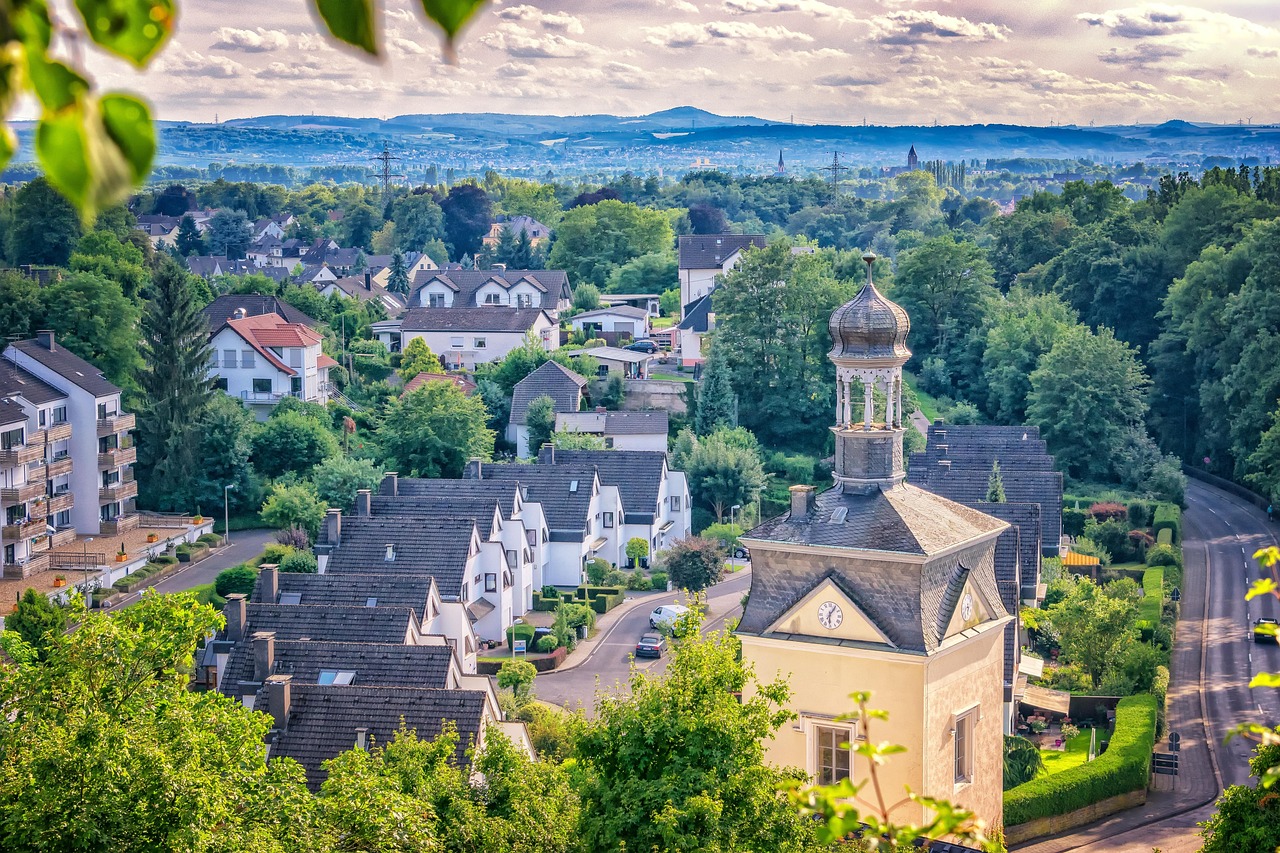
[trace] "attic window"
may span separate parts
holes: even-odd
[[[356,675],[356,671],[334,670],[321,670],[318,679],[318,684],[323,685],[351,685]]]
[[[375,597],[368,597],[366,600],[366,607],[376,607],[379,600]]]
[[[574,495],[578,490],[579,480],[571,480],[569,486],[569,492]]]
[[[395,545],[389,542],[386,546],[384,561],[387,562],[394,562],[396,555]]]
[[[281,605],[299,605],[301,602],[301,593],[297,592],[286,592],[280,594],[278,603]]]
[[[848,511],[848,507],[837,507],[833,512],[831,518],[831,523],[843,523],[847,520]]]

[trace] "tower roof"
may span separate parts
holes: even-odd
[[[910,327],[910,320],[905,310],[882,295],[874,285],[871,275],[871,266],[876,256],[868,251],[863,257],[868,266],[867,282],[855,297],[835,310],[830,317],[829,326],[833,347],[828,356],[832,359],[899,359],[904,362],[912,355],[905,343]]]

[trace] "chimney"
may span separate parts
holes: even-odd
[[[384,477],[380,489],[380,494],[398,497],[398,472],[390,471],[384,473]]]
[[[279,595],[279,573],[277,563],[260,566],[259,581],[261,593],[259,600],[264,603],[271,604],[277,603]]]
[[[506,263],[494,263],[491,265],[491,269],[497,271],[506,271],[507,267]]]
[[[596,414],[604,414],[608,411],[606,407],[602,406],[597,406],[595,410]]]
[[[368,750],[368,727],[356,727],[356,748],[360,750]]]
[[[478,457],[471,457],[466,466],[464,474],[464,479],[483,480],[482,460]]]
[[[367,270],[364,274],[364,286],[366,290],[371,290],[371,275]]]
[[[326,544],[332,547],[336,547],[340,546],[341,523],[342,513],[340,509],[334,508],[329,508],[327,512],[325,523],[325,536]]]
[[[547,443],[542,446],[538,461],[543,463],[545,457],[546,464],[555,465],[555,447],[554,443]]]
[[[274,658],[275,632],[255,632],[252,637],[255,667],[255,681],[265,682],[268,676],[272,674],[274,666]]]
[[[357,515],[364,517],[371,517],[371,490],[367,489],[359,489],[357,493],[355,504],[355,510]]]
[[[790,512],[791,518],[796,519],[807,517],[812,508],[815,489],[812,485],[794,485],[789,488],[791,503],[791,508]]]
[[[37,343],[44,348],[52,352],[56,352],[55,332],[51,330],[41,330],[36,333]]]
[[[228,639],[237,642],[243,640],[246,620],[246,598],[244,594],[238,593],[233,593],[226,596],[227,600],[224,606],[224,616],[226,620],[226,631]]]
[[[268,711],[274,719],[275,729],[286,729],[290,709],[291,699],[290,694],[292,676],[287,674],[269,675],[265,680],[268,702]]]

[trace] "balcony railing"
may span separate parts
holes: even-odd
[[[137,482],[132,480],[114,483],[100,487],[99,494],[100,502],[113,502],[135,497],[138,493],[138,487]]]
[[[51,537],[51,545],[56,548],[76,541],[76,532],[74,527],[66,527],[56,531]]]
[[[97,420],[97,435],[100,437],[134,429],[136,425],[136,416],[132,413],[117,413]]]
[[[69,439],[72,434],[72,427],[70,421],[65,421],[47,426],[46,431],[46,442],[52,442]]]
[[[112,469],[136,462],[137,456],[137,450],[135,446],[125,448],[115,448],[98,454],[98,469]]]
[[[7,524],[1,529],[5,540],[24,540],[45,532],[45,521],[41,519],[33,519],[27,518],[11,524]]]
[[[5,562],[3,568],[3,574],[5,578],[14,579],[22,579],[48,570],[50,562],[48,553],[30,557],[18,562],[12,563]]]
[[[70,455],[65,455],[50,461],[46,465],[46,477],[50,479],[62,475],[69,474],[72,470],[72,461]]]
[[[29,463],[43,458],[43,443],[39,444],[27,444],[7,449],[0,450],[0,465],[11,466]]]
[[[48,514],[48,505],[46,501],[42,500],[37,500],[28,504],[28,516],[34,520],[43,520],[47,518]]]
[[[0,499],[7,503],[21,503],[35,499],[45,493],[45,485],[43,479],[12,487],[0,488]]]
[[[122,515],[109,521],[102,521],[100,525],[101,535],[117,535],[135,529],[139,526],[141,519],[135,512],[130,514]]]
[[[51,497],[47,500],[48,512],[52,515],[69,510],[74,506],[74,496],[69,490]]]

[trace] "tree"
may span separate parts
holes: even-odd
[[[218,596],[225,597],[231,594],[239,593],[247,596],[251,595],[256,584],[258,573],[255,568],[247,564],[242,564],[224,570],[217,575],[214,584],[214,591]]]
[[[522,228],[517,235],[506,259],[499,257],[499,261],[507,264],[509,269],[524,270],[542,268],[542,253],[535,249],[527,230]]]
[[[65,266],[82,234],[81,219],[73,205],[57,192],[46,178],[39,177],[24,184],[14,195],[13,219],[7,238],[7,256],[14,265],[27,264]]]
[[[1077,316],[1056,294],[1035,295],[1019,285],[1010,291],[995,313],[992,325],[987,333],[982,362],[983,379],[986,385],[986,411],[997,423],[1023,423],[1026,417],[1026,400],[1030,390],[1030,374],[1034,371],[1041,356],[1048,352],[1060,337],[1078,323]]]
[[[1123,651],[1133,641],[1137,612],[1135,601],[1111,595],[1088,578],[1080,578],[1073,584],[1066,598],[1048,608],[1048,621],[1057,636],[1066,659],[1080,665],[1089,676],[1093,687],[1097,687],[1110,667],[1116,664]]]
[[[134,335],[121,333],[136,327],[140,313],[137,306],[125,297],[118,283],[95,274],[79,272],[62,277],[41,289],[41,300],[44,310],[44,324],[57,332],[57,343],[89,362],[102,371],[109,380],[123,387],[131,387],[140,362]]]
[[[65,610],[52,603],[48,597],[31,588],[27,588],[18,602],[13,613],[7,616],[5,622],[5,630],[15,632],[22,640],[33,648],[42,659],[46,657],[48,650],[56,644],[56,640],[67,628],[67,614]]]
[[[302,550],[295,550],[284,556],[279,565],[279,571],[284,573],[315,574],[318,570],[318,562],[316,557],[308,551]]]
[[[96,273],[119,284],[125,296],[132,301],[141,297],[149,280],[149,274],[145,267],[146,257],[138,247],[129,242],[121,240],[116,234],[106,230],[95,230],[87,233],[81,238],[69,260],[69,268],[74,271]]]
[[[481,251],[483,237],[488,233],[492,219],[492,206],[488,194],[476,184],[465,183],[453,186],[440,204],[443,214],[443,228],[450,256],[454,258],[469,254],[474,256]]]
[[[668,251],[641,255],[616,268],[609,277],[606,292],[613,293],[663,293],[679,283],[677,261],[674,253]]]
[[[205,254],[205,247],[204,240],[196,225],[194,218],[189,214],[184,214],[180,220],[176,240],[176,247],[179,253],[186,257]]]
[[[0,337],[8,339],[23,339],[31,337],[43,321],[44,314],[41,302],[41,287],[35,280],[12,270],[2,270],[0,274]]]
[[[649,545],[646,539],[635,537],[628,540],[625,547],[625,553],[632,565],[637,564],[642,560],[649,556]]]
[[[504,662],[500,668],[497,677],[498,688],[510,689],[514,698],[519,702],[527,699],[535,679],[537,671],[533,664],[527,661],[513,659]]]
[[[548,442],[563,450],[603,450],[607,449],[604,438],[598,434],[572,431],[555,431],[548,437]]]
[[[1128,428],[1141,425],[1146,412],[1145,392],[1149,383],[1134,351],[1105,328],[1096,334],[1083,327],[1075,327],[1058,339],[1051,350],[1042,357],[1036,370],[1031,374],[1027,413],[1029,422],[1037,425],[1061,468],[1071,477],[1105,481],[1118,475],[1120,458]]]
[[[1015,735],[1004,735],[1003,789],[1007,790],[1035,779],[1046,768],[1038,747],[1027,738]]]
[[[706,361],[701,382],[698,391],[696,413],[694,424],[696,433],[701,436],[707,436],[720,427],[737,427],[738,402],[733,390],[728,367],[720,353],[720,348],[713,343]]]
[[[143,394],[139,408],[138,465],[144,493],[162,511],[186,511],[192,504],[191,484],[197,479],[203,464],[200,452],[202,417],[216,391],[207,373],[212,352],[207,323],[195,302],[187,273],[169,258],[160,263],[147,294],[148,299],[140,324],[140,353],[142,366],[137,378]]]
[[[988,479],[987,490],[985,500],[989,503],[1004,503],[1006,499],[1002,475],[1000,471],[999,460],[995,459]]]
[[[1215,813],[1207,820],[1199,824],[1204,842],[1200,853],[1273,853],[1280,845],[1280,798],[1264,784],[1228,786],[1217,801]],[[1250,761],[1251,774],[1261,779],[1269,768],[1280,766],[1280,745],[1259,745]],[[1280,729],[1276,729],[1273,736],[1280,737]]]
[[[587,283],[580,284],[574,289],[573,296],[573,308],[584,311],[588,311],[596,309],[600,306],[600,290],[592,284]]]
[[[645,254],[670,252],[674,234],[667,218],[661,211],[647,209],[615,200],[606,200],[568,210],[557,229],[557,237],[549,258],[550,268],[566,270],[576,285],[591,284],[598,288],[605,287],[614,269]]]
[[[723,210],[713,205],[701,203],[692,205],[688,209],[688,213],[690,225],[694,234],[702,235],[723,234],[728,230],[728,223]]]
[[[371,460],[340,457],[316,466],[311,475],[311,480],[321,501],[328,507],[336,507],[348,512],[355,502],[358,491],[364,489],[375,490],[381,482],[382,474],[378,466]]]
[[[778,791],[789,781],[799,781],[799,775],[771,767],[764,762],[763,742],[793,716],[783,708],[790,694],[783,682],[761,684],[738,657],[738,641],[724,631],[703,633],[693,630],[675,644],[668,669],[655,675],[633,668],[628,689],[597,700],[595,718],[583,719],[573,753],[580,773],[581,813],[578,832],[588,850],[670,850],[766,853],[798,853],[811,847],[815,824],[790,807]]]
[[[154,197],[150,212],[158,215],[182,217],[196,207],[195,195],[183,185],[174,183],[167,186]]]
[[[380,434],[386,470],[396,470],[410,477],[461,477],[467,461],[475,456],[487,460],[492,456],[495,433],[486,425],[488,414],[480,398],[466,395],[452,383],[433,382],[389,402]]]
[[[313,541],[317,536],[326,514],[327,506],[319,499],[313,486],[304,483],[297,485],[276,485],[262,507],[261,516],[264,523],[281,530],[298,527],[306,531]]]
[[[401,363],[399,374],[403,380],[407,382],[421,373],[444,374],[444,369],[439,360],[431,351],[425,340],[421,337],[412,339],[402,352]]]
[[[344,210],[342,220],[343,238],[342,242],[346,246],[352,248],[365,248],[369,246],[372,238],[373,232],[380,227],[383,221],[378,209],[364,201],[358,201]]]
[[[767,480],[757,449],[743,446],[734,440],[734,431],[721,428],[709,436],[697,440],[684,466],[694,501],[711,510],[720,522],[731,505],[748,506],[756,501]]]
[[[392,255],[389,271],[387,288],[390,292],[400,294],[407,297],[410,291],[410,284],[408,272],[403,253],[398,248]]]
[[[659,566],[679,588],[696,595],[718,582],[723,574],[724,556],[719,543],[706,538],[691,536],[677,541],[659,556]]]
[[[445,238],[444,215],[441,207],[431,193],[424,188],[419,189],[398,198],[390,206],[391,219],[395,222],[396,246],[403,251],[424,252],[429,243]]]
[[[256,511],[261,504],[260,486],[256,482],[250,465],[251,445],[250,436],[256,426],[252,415],[241,402],[218,392],[209,402],[199,422],[196,432],[200,440],[199,455],[200,465],[190,487],[190,502],[188,509],[211,508],[223,503],[225,494],[232,512]],[[228,492],[224,491],[226,484],[235,486]]]
[[[551,396],[543,395],[533,399],[528,405],[525,418],[528,434],[528,451],[530,456],[537,456],[541,447],[549,441],[555,430],[556,411],[555,406],[555,401]]]
[[[264,476],[274,478],[289,472],[305,475],[318,465],[339,454],[340,450],[337,440],[325,424],[298,411],[275,411],[252,437],[252,459],[255,469]]]
[[[205,239],[208,250],[212,255],[224,255],[230,259],[239,259],[244,257],[252,239],[252,231],[249,219],[244,210],[228,210],[224,209],[217,212],[209,221],[205,234]]]

